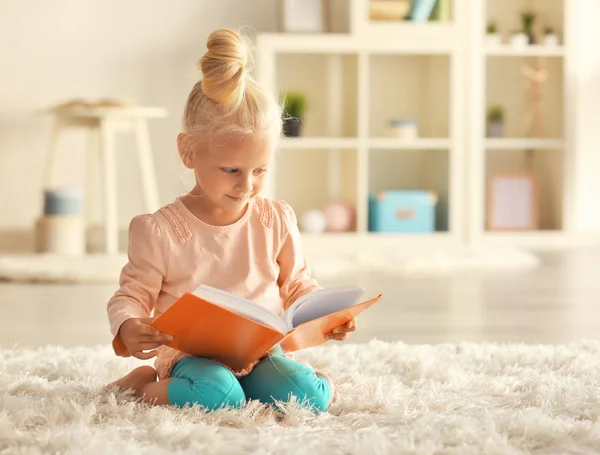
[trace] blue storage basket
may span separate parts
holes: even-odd
[[[393,190],[369,194],[369,230],[373,232],[401,232],[424,233],[435,231],[435,211],[438,197],[433,193],[428,191],[415,191]]]

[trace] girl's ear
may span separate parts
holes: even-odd
[[[179,133],[177,137],[177,145],[180,157],[184,165],[189,169],[193,169],[194,167],[193,153],[190,144],[188,135],[184,133]]]

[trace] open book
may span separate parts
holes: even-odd
[[[185,294],[153,321],[152,325],[160,331],[173,336],[173,340],[164,344],[190,355],[211,358],[229,366],[235,371],[239,371],[268,353],[270,349],[279,344],[286,353],[318,345],[326,341],[325,334],[351,320],[382,298],[381,294],[370,300],[362,301],[363,289],[357,286],[348,286],[320,289],[304,295],[296,301],[280,316],[257,303],[225,291],[201,284],[194,292]]]

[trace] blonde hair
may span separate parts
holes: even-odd
[[[195,132],[200,140],[212,143],[216,140],[226,140],[232,136],[258,136],[267,134],[280,135],[282,126],[282,109],[275,98],[257,84],[249,72],[251,56],[249,40],[234,30],[228,29],[221,29],[210,34],[207,41],[207,51],[198,62],[198,66],[202,73],[202,78],[195,84],[188,97],[184,113],[184,128],[186,132]]]

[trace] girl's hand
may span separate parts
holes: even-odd
[[[326,339],[329,340],[343,341],[347,339],[350,333],[356,330],[356,323],[355,319],[353,319],[347,323],[335,328],[329,333],[325,335]]]
[[[155,349],[168,341],[172,341],[173,336],[161,333],[151,325],[153,318],[132,318],[125,321],[121,326],[118,333],[119,337],[131,355],[141,360],[146,360],[155,357],[158,353]],[[150,352],[142,352],[150,350]]]

